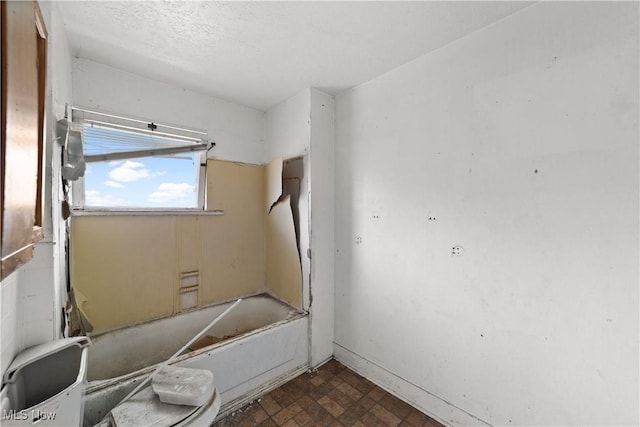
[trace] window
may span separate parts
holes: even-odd
[[[86,165],[84,176],[75,183],[73,189],[74,207],[82,209],[120,210],[137,209],[204,209],[204,175],[208,142],[204,139],[206,133],[85,110],[74,109],[73,114],[74,125],[80,132]]]

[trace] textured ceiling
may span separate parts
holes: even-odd
[[[316,87],[334,94],[360,84],[502,18],[531,4],[523,2],[267,2],[190,2],[165,0],[150,2],[59,2],[73,54],[124,70],[264,110],[286,99],[306,87]]]

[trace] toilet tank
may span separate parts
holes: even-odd
[[[28,425],[47,426],[79,426],[82,421],[83,410],[82,395],[86,381],[87,361],[87,351],[90,341],[88,337],[74,337],[46,343],[29,348],[17,355],[3,377],[2,404],[2,412],[0,416],[0,425],[5,426],[24,426]]]

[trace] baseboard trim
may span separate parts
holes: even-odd
[[[334,342],[334,358],[355,372],[371,381],[388,392],[423,412],[432,418],[445,425],[452,426],[492,426],[489,423],[469,413],[419,386],[408,381],[396,374],[341,345]]]

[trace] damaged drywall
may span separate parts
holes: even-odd
[[[299,253],[297,248],[294,224],[290,203],[290,198],[288,194],[272,207],[267,219],[267,288],[271,294],[288,303],[298,308],[302,307],[302,276]]]
[[[304,170],[302,157],[291,159],[284,160],[283,167],[282,176],[283,194],[290,196],[290,204],[292,212],[293,220],[298,251],[302,259],[302,254],[300,238],[300,215],[301,217],[299,202],[300,204],[300,195],[302,188],[302,182]]]
[[[298,245],[294,223],[291,196],[283,192],[283,160],[278,158],[268,164],[265,169],[267,188],[267,205],[269,206],[267,216],[267,237],[266,241],[267,249],[267,266],[266,285],[269,292],[278,298],[298,308],[302,308],[302,275]]]

